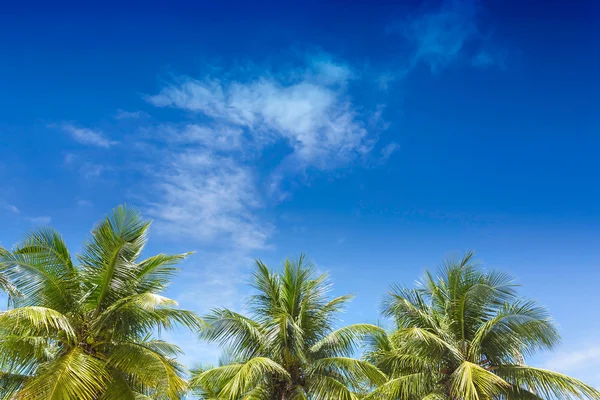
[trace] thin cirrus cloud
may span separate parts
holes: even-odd
[[[39,216],[35,217],[27,217],[26,219],[30,222],[35,225],[46,225],[50,224],[51,220],[51,217],[49,216]]]
[[[115,115],[115,119],[120,120],[126,120],[128,119],[135,120],[148,117],[149,116],[146,112],[142,111],[127,111],[122,109],[118,109],[116,114]]]
[[[204,243],[219,244],[239,249],[255,249],[264,247],[272,228],[267,222],[261,222],[253,213],[262,206],[253,170],[232,158],[214,153],[209,149],[191,148],[187,150],[169,152],[163,155],[163,162],[157,170],[149,172],[153,182],[152,189],[157,197],[148,207],[151,215],[155,217],[163,233],[180,237],[194,238]]]
[[[429,9],[416,15],[410,20],[395,24],[390,28],[391,32],[400,34],[409,44],[412,50],[407,71],[421,64],[427,65],[432,73],[436,74],[459,60],[466,59],[475,67],[503,66],[505,55],[491,44],[489,34],[483,32],[478,20],[481,14],[482,5],[477,0],[446,0],[436,9]]]
[[[96,147],[105,148],[107,149],[115,145],[119,142],[111,140],[105,136],[102,132],[88,128],[78,127],[72,124],[66,123],[61,125],[61,129],[67,133],[76,141],[82,144]]]
[[[19,208],[12,204],[6,204],[5,203],[4,208],[13,214],[17,214],[16,215],[20,214],[20,212]]]

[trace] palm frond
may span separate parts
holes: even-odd
[[[84,353],[81,349],[75,348],[64,355],[41,366],[36,376],[26,381],[22,389],[18,392],[16,399],[36,400],[59,399],[70,399],[93,400],[100,394],[109,378],[109,374],[105,368],[105,364],[100,360]]]
[[[356,351],[360,343],[364,341],[368,337],[372,337],[379,334],[385,335],[385,331],[380,327],[370,324],[354,324],[337,329],[321,339],[309,349],[314,354],[323,354],[327,356],[341,356],[348,355]]]
[[[567,399],[579,398],[596,399],[600,399],[600,391],[576,379],[557,372],[544,369],[526,366],[514,365],[500,365],[495,370],[496,373],[510,383],[518,387],[532,392],[544,398]]]
[[[126,374],[132,378],[136,385],[147,387],[167,395],[169,399],[176,400],[185,392],[187,385],[183,377],[183,368],[171,358],[168,358],[151,345],[144,343],[140,343],[125,342],[113,345],[110,356],[107,362],[108,365]]]
[[[261,357],[257,357],[251,359],[242,365],[238,371],[223,387],[219,395],[226,399],[236,399],[248,392],[260,384],[265,379],[274,376],[278,379],[286,380],[290,378],[289,373],[279,364],[267,358]]]
[[[131,283],[136,281],[137,266],[135,262],[147,242],[147,232],[150,222],[143,220],[137,210],[123,206],[119,206],[113,210],[112,216],[107,216],[92,232],[92,236],[89,242],[85,244],[83,253],[79,256],[84,272],[83,276],[86,287],[94,289],[88,299],[88,303],[97,316],[107,304],[111,304],[116,300],[129,294]]]
[[[5,332],[9,332],[13,334],[24,334],[32,336],[45,334],[71,341],[74,341],[76,337],[75,331],[69,319],[58,311],[43,307],[35,307],[24,307],[8,310],[0,314],[0,325]]]
[[[510,385],[500,377],[476,364],[464,360],[451,376],[451,398],[460,398],[466,400],[490,399],[499,397]]]
[[[330,358],[322,358],[314,361],[306,373],[310,378],[314,375],[327,375],[333,372],[338,376],[343,376],[350,385],[359,385],[366,382],[369,385],[381,385],[387,381],[387,376],[375,366],[368,362],[363,360],[359,360],[347,357],[332,357]]]

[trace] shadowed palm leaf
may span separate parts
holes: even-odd
[[[202,398],[227,400],[316,399],[326,400],[357,399],[370,388],[386,381],[385,375],[377,368],[368,362],[351,358],[359,342],[367,335],[382,332],[377,326],[365,324],[352,325],[337,330],[333,329],[336,317],[352,296],[328,299],[327,294],[330,288],[326,275],[317,276],[313,268],[302,257],[296,262],[286,260],[282,273],[272,272],[258,260],[254,278],[254,286],[258,293],[247,302],[253,315],[246,317],[226,309],[215,310],[206,319],[210,326],[204,333],[204,338],[225,346],[236,359],[219,367],[195,372],[190,384]]]
[[[16,307],[0,314],[0,398],[33,400],[64,399],[94,400],[151,398],[156,399],[179,399],[186,388],[183,368],[174,359],[180,351],[171,344],[152,339],[150,335],[160,329],[168,329],[178,324],[197,330],[203,323],[194,313],[176,308],[176,302],[160,295],[176,270],[174,265],[187,255],[158,255],[143,261],[137,260],[145,245],[149,223],[141,219],[137,211],[122,206],[117,208],[92,231],[92,236],[79,257],[80,265],[75,265],[61,236],[50,228],[31,232],[13,251],[0,250],[0,266],[3,274],[21,295],[14,297]]]
[[[552,348],[560,339],[546,311],[532,302],[517,297],[514,284],[510,277],[496,272],[483,272],[473,264],[473,253],[467,253],[461,260],[447,260],[437,278],[428,273],[416,289],[393,287],[384,301],[384,315],[394,318],[397,327],[393,333],[372,335],[367,358],[390,376],[390,380],[366,397],[370,399],[459,399],[463,400],[508,399],[529,400],[582,398],[599,399],[600,394],[597,390],[573,378],[554,372],[526,366],[523,361],[524,357],[539,350]]]

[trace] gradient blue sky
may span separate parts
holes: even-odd
[[[435,269],[446,255],[474,248],[484,265],[513,273],[523,285],[522,293],[551,309],[564,340],[555,353],[537,356],[530,362],[564,371],[600,387],[599,303],[600,245],[599,127],[600,7],[595,1],[453,1],[415,2],[169,2],[160,5],[104,2],[100,5],[15,3],[5,6],[0,17],[0,193],[0,245],[11,247],[30,227],[49,224],[61,231],[72,248],[77,251],[94,223],[113,206],[127,201],[155,220],[147,253],[196,250],[169,291],[185,307],[205,312],[214,306],[240,307],[255,256],[275,267],[285,258],[304,252],[335,281],[335,292],[357,294],[343,322],[377,322],[380,297],[392,282],[411,284],[427,268]],[[179,332],[170,336],[187,351],[185,361],[212,361],[218,351]]]

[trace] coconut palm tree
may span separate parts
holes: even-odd
[[[450,259],[445,262],[438,277],[434,277],[428,271],[416,289],[394,286],[384,300],[384,315],[394,319],[396,327],[393,333],[373,335],[367,357],[391,378],[367,397],[373,399],[413,399],[446,400],[518,399],[529,400],[581,398],[600,399],[600,392],[575,379],[553,371],[525,365],[524,358],[539,350],[552,348],[560,338],[546,310],[529,300],[517,297],[513,280],[504,273],[479,270],[473,261],[474,254],[470,252],[461,259]]]
[[[327,294],[331,287],[325,274],[317,276],[313,267],[301,256],[297,262],[286,260],[282,272],[272,272],[261,261],[257,261],[253,285],[257,293],[249,298],[248,304],[251,315],[247,317],[227,309],[216,309],[205,319],[210,327],[202,333],[206,339],[226,347],[231,360],[223,362],[221,366],[196,373],[191,380],[191,385],[203,398],[231,400],[246,399],[295,399],[346,400],[355,399],[373,385],[382,384],[386,379],[384,374],[368,362],[351,357],[361,339],[366,335],[381,331],[377,326],[366,324],[351,325],[334,330],[333,326],[340,311],[352,296],[346,295],[329,299]]]
[[[33,231],[12,251],[0,249],[0,263],[7,277],[21,294],[15,301],[15,307],[0,314],[0,398],[36,400],[61,399],[93,400],[130,399],[179,399],[186,388],[183,367],[174,360],[179,351],[173,344],[154,338],[154,334],[178,324],[197,330],[203,322],[192,312],[178,309],[175,301],[160,295],[176,271],[175,264],[185,258],[187,254],[171,255],[161,254],[139,261],[140,255],[147,241],[148,221],[144,221],[136,210],[120,206],[96,226],[78,258],[79,266],[73,260],[61,236],[54,230],[46,228]]]

